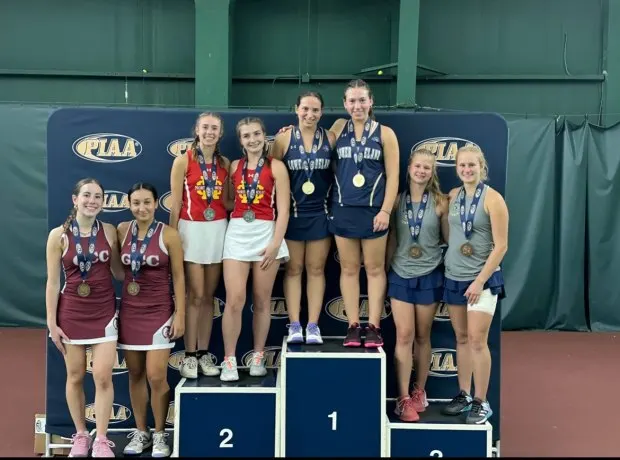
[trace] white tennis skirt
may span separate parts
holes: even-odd
[[[221,263],[223,255],[224,244],[228,223],[227,219],[223,219],[209,222],[205,221],[192,221],[180,219],[178,223],[178,229],[182,242],[184,253],[184,261],[205,265]]]
[[[242,218],[234,218],[230,220],[225,236],[223,259],[231,259],[250,262],[262,260],[263,256],[259,255],[263,249],[267,247],[272,240],[275,230],[275,221],[260,220],[258,219],[248,223]],[[276,257],[281,263],[286,263],[289,258],[289,252],[285,240],[283,239]]]

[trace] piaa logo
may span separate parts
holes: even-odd
[[[222,316],[225,305],[225,302],[221,299],[217,297],[214,296],[213,301],[213,309],[214,307],[213,320]]]
[[[280,361],[281,347],[275,346],[267,346],[264,350],[265,364],[267,368],[280,367]],[[250,350],[243,355],[242,360],[244,366],[249,367],[251,363],[253,354],[253,350]]]
[[[143,151],[141,142],[131,137],[114,133],[94,133],[82,137],[74,141],[72,148],[73,152],[80,158],[90,161],[104,163],[114,163],[132,160],[138,157]]]
[[[172,206],[171,199],[171,191],[169,191],[162,195],[159,200],[159,206],[169,213],[171,212],[171,204]]]
[[[183,360],[185,356],[185,350],[181,350],[170,354],[168,361],[168,366],[173,369],[178,371]],[[216,366],[218,361],[216,356],[209,352],[207,353],[211,358],[213,362]]]
[[[344,301],[342,297],[336,297],[327,303],[325,307],[326,313],[332,318],[342,322],[348,322],[347,315],[346,316]],[[361,321],[367,321],[369,317],[369,308],[367,295],[360,296],[359,316]],[[391,315],[391,306],[388,300],[385,300],[381,314],[381,321]]]
[[[194,140],[193,138],[184,138],[178,139],[173,141],[169,143],[167,147],[167,151],[172,157],[176,157],[185,154],[187,150],[191,147],[191,145]]]
[[[114,424],[121,423],[128,420],[132,414],[131,410],[127,407],[119,404],[113,403],[111,411],[109,418],[109,424]],[[85,406],[85,417],[88,422],[96,423],[95,405],[92,403]]]
[[[431,151],[436,157],[436,162],[438,166],[449,167],[455,167],[455,162],[456,154],[459,148],[466,146],[480,147],[475,143],[467,139],[452,137],[436,137],[423,140],[417,143],[412,147],[412,151],[423,148]]]
[[[281,297],[272,297],[270,305],[270,311],[272,319],[288,319],[288,312],[285,299]],[[251,311],[254,312],[254,304],[251,304]]]
[[[446,303],[444,302],[440,302],[435,314],[434,321],[443,322],[450,321],[449,311]]]
[[[118,212],[123,211],[129,208],[128,194],[119,191],[111,190],[106,190],[104,193],[104,197],[103,212]]]
[[[446,377],[457,377],[456,350],[448,348],[436,348],[432,350],[432,355],[429,374],[430,376],[443,378]]]
[[[169,403],[165,424],[169,426],[174,426],[175,418],[175,411],[174,400]]]
[[[116,353],[114,363],[113,362],[112,374],[115,375],[123,374],[128,372],[126,361],[123,356],[121,350],[117,350]],[[86,347],[86,371],[92,374],[93,370],[93,351],[91,347]]]

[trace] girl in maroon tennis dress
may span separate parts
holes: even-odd
[[[111,414],[114,395],[112,380],[112,371],[115,361],[118,332],[115,299],[111,271],[120,279],[122,272],[118,250],[117,235],[113,226],[96,219],[103,207],[104,189],[96,179],[86,178],[77,183],[72,194],[74,206],[64,224],[51,230],[48,237],[46,253],[47,265],[46,301],[47,321],[51,339],[64,357],[67,371],[66,392],[67,404],[76,429],[70,456],[75,457],[87,457],[92,445],[92,457],[115,457],[111,449],[115,445],[106,438],[109,417],[96,417],[96,438],[93,443],[85,424],[85,400],[83,381],[86,371],[86,346],[92,347],[92,369],[95,388],[95,413],[100,414]],[[65,278],[64,286],[60,287],[61,267]]]
[[[129,392],[136,428],[127,436],[132,439],[124,449],[124,454],[139,455],[146,449],[152,446],[152,457],[166,457],[171,454],[166,439],[165,424],[169,403],[169,386],[167,380],[167,368],[170,351],[175,345],[174,340],[183,336],[185,321],[185,289],[182,242],[177,230],[155,219],[158,197],[156,189],[149,183],[137,183],[128,192],[129,205],[135,220],[118,224],[118,237],[121,247],[120,253],[125,272],[119,317],[119,348],[123,349],[129,375]],[[147,380],[150,387],[150,400],[155,422],[155,431],[152,436],[147,424],[147,409],[148,399]]]

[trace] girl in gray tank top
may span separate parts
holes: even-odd
[[[388,289],[397,336],[395,351],[395,361],[400,395],[395,412],[403,421],[417,421],[427,405],[425,387],[431,355],[430,334],[437,306],[443,295],[442,234],[447,240],[447,199],[441,193],[436,172],[435,155],[427,149],[413,151],[408,162],[407,189],[398,197],[392,212],[388,244],[388,254],[392,254],[388,279]],[[414,337],[416,342],[416,381],[410,394],[411,367],[413,362],[412,351]]]
[[[456,337],[456,352],[459,392],[441,411],[446,415],[456,415],[467,412],[466,424],[483,424],[492,416],[493,412],[486,398],[489,382],[491,362],[487,339],[498,298],[504,297],[503,280],[500,264],[507,250],[508,212],[503,197],[495,190],[483,182],[487,180],[487,165],[482,151],[476,146],[460,147],[456,155],[456,172],[463,185],[451,190],[448,216],[449,228],[448,248],[445,258],[445,283],[443,300],[447,304],[451,321]],[[470,396],[473,375],[475,397]]]

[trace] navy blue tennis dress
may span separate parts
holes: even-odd
[[[315,133],[310,153],[305,151],[299,128],[295,126],[291,131],[291,137],[288,149],[283,157],[283,161],[288,169],[289,175],[291,196],[290,215],[285,239],[300,241],[309,241],[323,239],[331,235],[328,228],[328,198],[333,181],[333,173],[331,167],[331,159],[332,151],[327,132],[324,128],[319,127]]]
[[[337,163],[330,218],[330,231],[334,234],[342,237],[360,239],[370,239],[384,236],[388,230],[373,232],[373,219],[380,211],[384,200],[386,181],[383,147],[381,141],[381,124],[368,118],[361,140],[356,140],[352,120],[348,121],[336,142]]]

